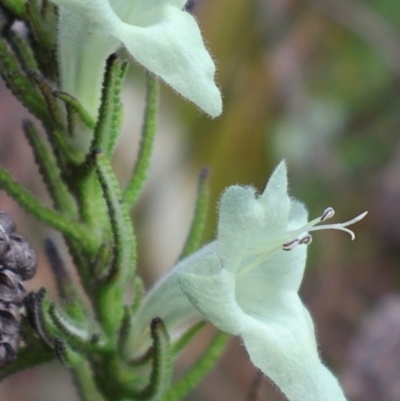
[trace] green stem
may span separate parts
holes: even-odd
[[[54,353],[47,347],[37,341],[36,346],[30,345],[29,347],[25,347],[19,350],[17,359],[9,365],[3,366],[0,369],[0,381],[6,378],[11,375],[24,370],[29,369],[41,364],[52,361],[55,357]]]
[[[95,382],[93,376],[91,369],[88,362],[84,361],[83,363],[71,369],[75,385],[76,385],[81,401],[106,401],[106,399],[100,394]]]

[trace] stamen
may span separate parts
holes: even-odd
[[[329,229],[334,229],[344,231],[350,235],[352,240],[355,240],[355,233],[346,227],[355,223],[361,220],[367,215],[367,211],[346,222],[318,226],[317,224],[325,221],[333,216],[335,212],[333,208],[330,207],[325,210],[321,216],[309,222],[300,228],[290,231],[283,232],[280,236],[255,241],[254,246],[252,246],[247,250],[246,255],[247,256],[259,255],[237,273],[237,277],[239,277],[246,274],[258,266],[269,258],[273,254],[281,249],[285,251],[289,251],[293,249],[298,245],[309,245],[312,241],[312,236],[306,232]],[[264,246],[265,240],[269,244],[266,250]],[[287,240],[290,238],[294,238],[289,241]]]
[[[346,227],[350,225],[355,224],[357,222],[362,220],[368,213],[368,211],[366,211],[364,212],[352,219],[344,223],[341,223],[342,226]]]
[[[283,244],[282,247],[283,250],[288,251],[289,251],[296,247],[299,243],[299,239],[297,238],[296,238],[292,240]]]
[[[367,211],[346,222],[327,225],[317,226],[312,227],[309,231],[313,231],[329,229],[334,229],[344,231],[348,233],[351,237],[352,240],[354,240],[355,236],[354,232],[349,229],[345,228],[348,226],[356,223],[357,222],[361,220],[366,216],[368,212]]]
[[[323,222],[333,217],[335,213],[334,209],[332,207],[327,207],[323,213],[320,218],[320,222]]]
[[[312,241],[312,237],[309,233],[302,238],[301,239],[297,238],[285,243],[282,245],[282,249],[286,251],[289,251],[293,249],[298,245],[300,244],[307,245],[311,243]]]
[[[302,239],[300,239],[299,243],[301,244],[308,245],[312,243],[312,236],[309,234],[305,235]]]

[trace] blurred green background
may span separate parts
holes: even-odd
[[[366,210],[370,212],[366,219],[353,227],[357,237],[353,243],[348,236],[339,232],[322,232],[314,235],[314,242],[309,249],[309,259],[302,294],[315,319],[322,356],[342,380],[351,401],[400,401],[400,302],[397,295],[400,285],[400,2],[389,0],[197,0],[194,9],[208,47],[217,65],[217,80],[224,97],[224,114],[214,121],[164,87],[161,108],[160,125],[149,183],[134,214],[138,234],[141,271],[148,285],[171,266],[179,253],[189,226],[195,194],[196,178],[203,166],[210,168],[211,204],[205,240],[212,239],[215,231],[218,199],[225,186],[237,183],[254,186],[262,190],[274,166],[283,158],[288,162],[291,194],[306,204],[312,217],[319,216],[328,205],[336,209],[336,221],[345,221]],[[233,340],[217,368],[187,399],[194,401],[229,401],[283,400],[277,390],[264,379],[258,381],[257,374],[237,340]],[[46,200],[20,127],[20,119],[26,114],[3,86],[0,93],[1,139],[0,157],[4,166],[25,186]],[[18,375],[0,385],[0,400],[51,401],[76,400],[64,369],[54,365]],[[126,180],[135,158],[144,102],[144,75],[139,66],[132,66],[124,93],[126,122],[115,163],[122,182]],[[0,207],[16,215],[21,233],[30,239],[40,254],[42,238],[50,233],[20,211],[5,195],[1,194]],[[52,285],[44,257],[39,255],[41,263],[37,279],[28,285],[32,288]],[[183,358],[179,369],[184,369],[204,345],[204,335]],[[20,387],[21,381],[30,385]]]

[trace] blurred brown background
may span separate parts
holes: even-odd
[[[400,175],[400,2],[389,0],[198,0],[195,9],[205,39],[218,67],[217,79],[224,96],[224,114],[213,121],[163,87],[162,112],[150,180],[134,215],[138,233],[140,269],[148,285],[170,267],[180,252],[190,222],[195,194],[196,177],[203,165],[209,166],[212,201],[207,229],[207,241],[213,237],[216,219],[216,207],[221,191],[233,183],[252,184],[262,189],[274,166],[284,157],[288,163],[292,195],[306,203],[312,217],[319,215],[328,205],[337,211],[336,221],[344,221],[365,210],[369,211],[368,218],[354,226],[357,238],[353,243],[343,232],[319,232],[310,247],[307,272],[302,289],[303,298],[314,316],[323,359],[339,376],[351,401],[400,401]],[[187,399],[193,401],[277,401],[283,399],[265,378],[260,378],[237,339],[233,339],[218,366]],[[21,132],[21,119],[27,115],[2,84],[0,88],[0,162],[17,180],[43,200],[47,201],[30,152]],[[55,363],[13,377],[0,384],[0,401],[76,401],[67,370]],[[132,66],[124,94],[126,122],[115,165],[123,183],[135,160],[144,102],[143,73],[138,66]],[[38,276],[27,285],[32,289],[53,285],[42,251],[42,239],[51,233],[20,210],[4,193],[0,193],[0,207],[13,214],[23,235],[30,239],[39,255],[40,265]],[[180,370],[191,363],[212,333],[210,327],[181,359]]]

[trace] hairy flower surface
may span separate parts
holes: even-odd
[[[215,66],[204,45],[196,20],[187,12],[182,10],[187,0],[53,0],[54,3],[60,6],[59,33],[59,60],[63,89],[78,98],[93,116],[97,115],[106,58],[121,46],[125,47],[135,60],[151,72],[159,76],[176,91],[197,105],[207,113],[214,117],[220,114],[222,110],[221,95],[214,82]]]
[[[139,311],[135,336],[137,342],[144,338],[143,331],[152,317],[159,316],[164,320],[170,332],[186,321],[203,317],[222,330],[241,337],[253,363],[276,384],[290,401],[342,401],[346,399],[336,379],[320,360],[313,322],[298,294],[305,268],[307,246],[312,240],[310,232],[323,229],[338,229],[348,232],[354,240],[354,233],[345,227],[362,219],[366,212],[343,224],[316,225],[332,217],[335,211],[328,207],[320,217],[309,222],[306,209],[302,203],[290,198],[288,194],[286,165],[282,162],[273,173],[263,193],[258,197],[252,187],[230,186],[223,195],[220,203],[217,239],[176,265],[151,291]]]

